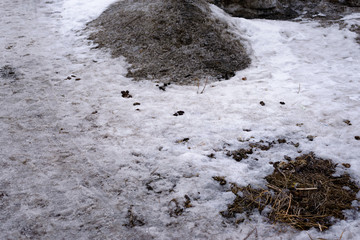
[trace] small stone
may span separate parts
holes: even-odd
[[[285,105],[285,102],[280,102],[281,105]]]
[[[260,101],[260,105],[263,106],[265,106],[265,103],[262,101]]]

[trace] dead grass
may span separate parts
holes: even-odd
[[[353,208],[352,203],[356,198],[359,187],[353,182],[348,174],[344,174],[340,176],[333,176],[337,165],[330,160],[318,158],[312,153],[298,157],[292,161],[274,163],[274,172],[266,177],[267,183],[267,189],[256,189],[250,186],[240,187],[234,183],[231,183],[231,191],[237,196],[233,203],[229,205],[227,211],[222,212],[223,217],[235,217],[236,213],[244,213],[251,214],[254,209],[258,209],[261,213],[267,207],[271,208],[268,217],[271,222],[275,222],[286,223],[297,229],[306,230],[314,227],[322,231],[326,230],[333,224],[335,219],[346,219],[342,211],[347,209],[360,210]]]

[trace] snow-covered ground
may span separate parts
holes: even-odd
[[[360,178],[360,142],[353,137],[360,134],[360,45],[355,42],[356,34],[336,24],[326,27],[312,21],[295,22],[239,19],[229,17],[216,7],[211,7],[215,15],[228,21],[247,43],[253,61],[251,67],[239,73],[232,80],[208,84],[203,94],[198,94],[198,87],[169,85],[163,92],[151,81],[135,82],[125,77],[126,65],[125,59],[111,59],[108,53],[93,49],[82,30],[87,22],[100,14],[113,0],[30,0],[1,0],[0,5],[0,68],[7,65],[15,69],[16,78],[0,78],[0,239],[244,239],[251,233],[248,239],[303,239],[316,238],[339,239],[343,232],[342,239],[360,239],[360,214],[348,214],[348,220],[339,222],[323,233],[314,229],[302,232],[267,223],[263,216],[256,215],[236,227],[218,214],[235,198],[231,192],[227,192],[211,177],[224,175],[228,181],[244,185],[265,186],[264,176],[272,172],[271,161],[282,161],[284,154],[293,157],[312,151],[320,157],[333,159],[336,163],[351,163],[349,172],[359,184]],[[237,162],[226,155],[223,149],[234,150],[247,144],[239,140],[250,138],[254,141],[285,139],[301,145],[297,148],[288,144],[279,144],[268,151],[255,152],[253,158]],[[194,207],[185,209],[181,216],[169,216],[177,203],[184,204],[186,194]],[[360,24],[360,14],[353,14],[344,20],[352,24]],[[122,98],[121,91],[129,90],[133,98]],[[186,112],[181,116],[172,116],[179,110]],[[312,142],[307,139],[308,134],[315,137]],[[344,120],[350,120],[352,125],[345,124]],[[200,92],[206,83],[201,82]],[[216,158],[208,157],[212,152]],[[344,171],[339,164],[338,171]]]

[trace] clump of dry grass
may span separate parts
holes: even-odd
[[[314,227],[322,231],[327,229],[334,223],[333,219],[346,219],[342,211],[349,209],[360,210],[353,208],[352,203],[356,198],[359,187],[353,182],[348,174],[344,174],[340,176],[334,176],[336,165],[332,161],[318,158],[312,153],[298,157],[292,161],[274,163],[274,172],[266,177],[267,183],[267,189],[256,189],[250,186],[240,187],[234,183],[231,184],[231,191],[237,196],[233,203],[228,206],[228,210],[221,213],[225,217],[234,217],[236,213],[246,213],[250,214],[254,209],[258,209],[261,213],[268,205],[271,209],[267,217],[273,222],[279,222],[288,224],[297,229],[306,230]]]

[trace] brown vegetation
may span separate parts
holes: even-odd
[[[245,213],[250,214],[255,208],[262,212],[267,206],[271,209],[267,216],[273,222],[279,222],[288,224],[297,229],[304,230],[314,227],[322,231],[327,229],[334,223],[334,219],[345,219],[343,211],[348,209],[359,210],[354,208],[352,203],[356,198],[359,187],[353,182],[348,174],[344,174],[339,176],[334,176],[336,165],[330,160],[321,159],[311,153],[298,157],[294,160],[286,162],[277,162],[273,164],[274,168],[273,173],[265,178],[268,183],[266,189],[256,189],[251,186],[241,187],[234,183],[231,183],[231,191],[237,196],[233,203],[229,205],[227,211],[222,212],[223,217],[234,217],[238,213]]]

